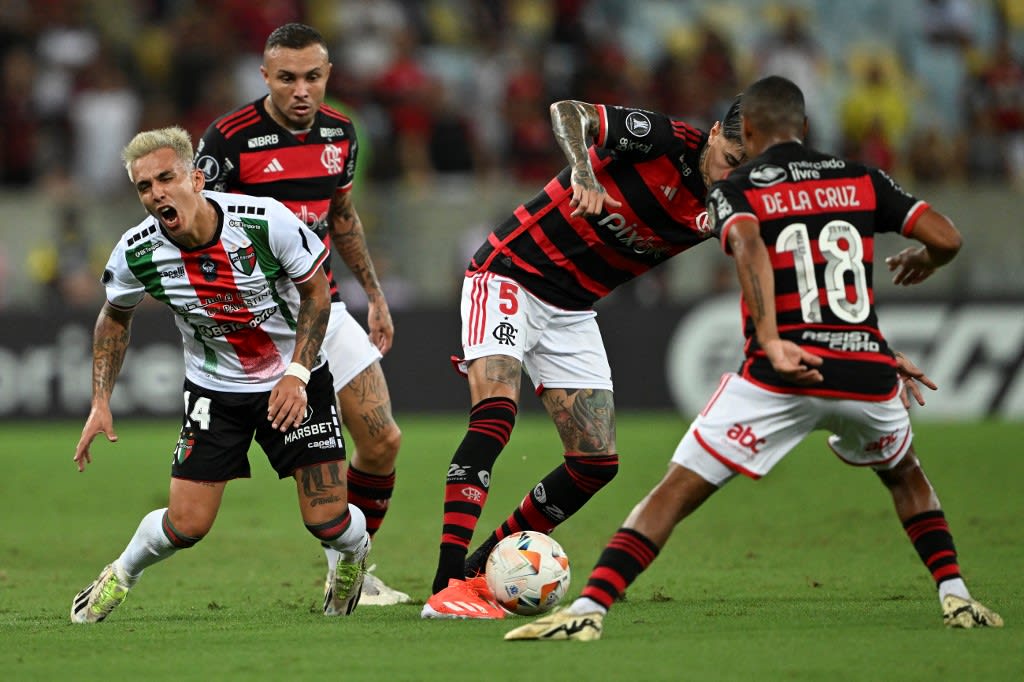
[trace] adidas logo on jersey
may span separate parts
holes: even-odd
[[[661,189],[662,191],[669,201],[672,201],[678,191],[678,187],[674,187],[665,185],[661,185]]]
[[[282,172],[284,169],[281,163],[274,157],[265,167],[263,170],[263,173],[273,173]]]

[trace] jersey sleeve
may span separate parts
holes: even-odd
[[[195,163],[196,168],[202,170],[206,179],[206,189],[222,192],[229,192],[233,184],[232,177],[237,175],[237,160],[224,136],[217,127],[216,121],[207,128],[196,148]]]
[[[905,236],[909,236],[917,220],[929,207],[927,203],[918,199],[906,191],[886,173],[879,169],[869,169],[869,173],[876,196],[877,232],[897,232]]]
[[[348,157],[345,163],[337,188],[337,192],[345,193],[350,192],[353,186],[357,164],[357,159],[359,148],[358,140],[354,126],[348,125],[346,134],[349,135],[350,143],[348,153]]]
[[[740,187],[736,184],[727,180],[722,180],[713,185],[707,196],[706,205],[708,216],[708,225],[712,234],[720,240],[723,251],[728,254],[731,252],[728,246],[728,230],[739,218],[747,218],[757,220],[757,216]]]
[[[683,140],[676,135],[676,126],[673,120],[663,114],[642,109],[605,105],[597,105],[599,121],[599,132],[596,146],[611,150],[620,158],[640,161],[660,156],[677,148]]]
[[[321,267],[329,254],[324,244],[307,226],[282,204],[272,200],[268,213],[270,244],[272,252],[293,282],[302,283],[313,277],[317,269]]]
[[[129,310],[135,308],[141,301],[146,293],[143,285],[134,275],[128,265],[125,251],[126,247],[122,239],[113,250],[102,274],[101,281],[105,288],[106,298],[110,305],[121,310]]]

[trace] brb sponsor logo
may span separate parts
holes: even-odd
[[[741,447],[747,450],[752,454],[759,454],[759,448],[767,443],[766,439],[757,437],[749,426],[737,423],[727,431],[726,437]]]
[[[275,145],[279,143],[279,136],[275,133],[252,138],[247,141],[248,148],[253,149],[271,145]]]

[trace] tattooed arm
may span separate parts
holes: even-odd
[[[300,306],[296,326],[296,343],[292,360],[308,368],[312,368],[320,351],[330,314],[330,296],[326,276],[320,269],[312,278],[297,286],[300,296]]]
[[[116,380],[121,369],[130,337],[130,329],[133,312],[120,310],[105,303],[99,314],[94,330],[92,386],[92,401],[90,413],[83,428],[82,434],[76,448],[74,459],[80,473],[91,460],[90,445],[97,434],[104,433],[109,441],[116,442],[118,438],[113,428],[112,417],[109,404]]]
[[[823,363],[821,358],[806,351],[796,344],[780,338],[777,325],[775,302],[774,275],[766,246],[760,234],[760,226],[756,220],[749,218],[741,218],[734,223],[728,232],[727,238],[734,257],[743,297],[755,326],[757,338],[776,372],[789,381],[803,385],[822,382],[822,374],[815,368]]]
[[[351,197],[351,193],[335,193],[330,206],[330,230],[333,246],[365,292],[368,300],[368,329],[371,342],[378,347],[382,354],[386,354],[393,344],[394,328],[388,305],[380,284],[366,244],[364,229]]]
[[[295,332],[296,338],[292,361],[309,370],[314,366],[324,338],[330,314],[330,297],[327,280],[323,270],[319,268],[315,275],[305,282],[296,285],[300,296],[300,304]],[[294,375],[285,373],[272,390],[268,404],[268,418],[274,428],[286,431],[301,424],[307,405],[306,382]]]
[[[597,138],[600,122],[596,105],[574,100],[564,100],[551,104],[550,111],[554,135],[571,168],[571,182],[573,193],[570,205],[574,210],[571,216],[598,215],[605,205],[614,208],[621,206],[620,202],[608,196],[604,188],[598,181],[590,161],[588,148],[591,140]]]

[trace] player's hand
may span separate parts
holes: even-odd
[[[897,362],[896,368],[901,383],[900,396],[903,406],[909,409],[911,405],[908,393],[913,396],[919,405],[924,406],[925,401],[918,385],[922,384],[932,390],[937,390],[937,385],[919,368],[901,352],[896,351],[894,354]]]
[[[621,202],[609,196],[604,187],[599,184],[592,174],[573,172],[571,181],[571,185],[573,194],[569,204],[572,209],[571,217],[599,215],[604,207],[617,208],[622,206]]]
[[[83,428],[81,437],[76,447],[76,451],[73,460],[77,464],[78,472],[83,472],[86,465],[92,461],[90,450],[91,444],[96,435],[103,432],[109,442],[115,442],[119,439],[112,425],[112,415],[108,406],[93,406]]]
[[[292,375],[284,375],[273,388],[268,403],[268,421],[271,421],[273,428],[285,432],[300,425],[305,416],[307,401],[306,385],[299,378]]]
[[[824,381],[821,372],[815,367],[820,367],[823,361],[821,357],[807,351],[791,341],[775,339],[761,345],[765,352],[775,371],[786,380],[799,385],[808,385]]]
[[[932,275],[936,269],[924,247],[909,247],[895,255],[884,259],[889,270],[895,272],[892,282],[897,285],[908,286],[922,282]]]
[[[370,342],[384,355],[392,348],[394,336],[394,326],[387,302],[381,295],[368,302],[368,316],[367,320]]]

